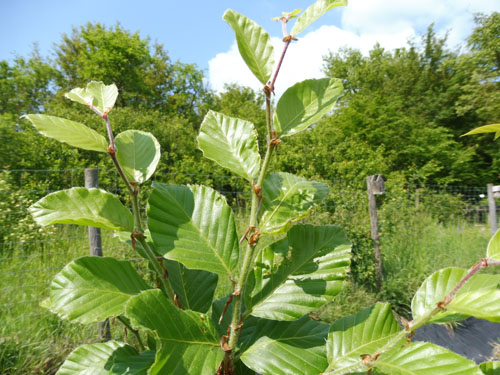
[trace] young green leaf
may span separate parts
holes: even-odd
[[[108,145],[106,140],[102,135],[82,124],[62,118],[56,117],[55,116],[30,114],[21,117],[29,120],[38,131],[44,136],[58,140],[60,142],[65,143],[71,146],[87,150],[102,152],[107,152]]]
[[[493,361],[491,362],[485,362],[480,364],[480,368],[484,375],[500,375],[500,361]]]
[[[182,262],[187,268],[199,269],[230,277],[234,274],[238,261],[239,247],[234,216],[224,197],[209,187],[193,185],[189,186],[181,186],[167,185],[156,182],[152,184],[154,189],[149,199],[148,224],[154,244],[159,252],[167,258]]]
[[[292,29],[290,33],[291,35],[296,36],[312,23],[324,14],[335,7],[339,6],[343,6],[347,5],[347,0],[317,0],[316,2],[307,8],[301,16],[299,16]]]
[[[473,135],[473,134],[488,133],[492,132],[496,134],[495,135],[494,140],[498,139],[500,136],[500,124],[489,124],[491,125],[487,125],[476,128],[462,135],[462,136]]]
[[[131,298],[126,307],[126,314],[131,320],[134,327],[155,331],[161,346],[157,353],[155,362],[150,370],[150,374],[194,375],[214,375],[225,353],[220,349],[219,340],[215,329],[208,316],[188,310],[182,310],[173,305],[160,290],[150,290]]]
[[[489,242],[487,248],[487,253],[486,255],[488,259],[495,260],[500,260],[500,230],[498,230],[492,237]]]
[[[479,319],[483,319],[495,322],[500,322],[500,290],[496,289],[482,289],[473,291],[461,293],[454,298],[447,307],[449,311],[468,316],[473,316]]]
[[[262,265],[262,256],[250,278],[245,297],[245,304],[253,316],[276,320],[295,320],[332,300],[341,291],[350,262],[350,245],[343,230],[338,227],[329,225],[324,226],[296,225],[289,231],[286,239],[281,240],[269,247],[271,251],[267,251],[267,261],[271,264],[282,260],[274,271]]]
[[[125,309],[125,303],[134,295],[149,288],[128,261],[121,261],[108,257],[83,257],[73,261],[66,266],[54,278],[50,286],[49,298],[45,306],[62,318],[73,322],[86,323],[101,321],[109,317],[116,316],[123,314]]]
[[[234,30],[237,43],[240,54],[247,65],[252,72],[261,83],[265,85],[271,77],[274,64],[274,49],[269,34],[260,26],[250,19],[238,13],[231,9],[227,9],[222,17]]]
[[[310,79],[298,83],[286,90],[279,100],[274,118],[274,126],[278,136],[289,136],[303,131],[321,119],[322,116],[332,111],[334,105],[343,92],[343,87],[341,81],[335,78],[331,79],[327,78],[321,79]]]
[[[68,356],[55,375],[108,375],[113,354],[119,349],[125,347],[132,348],[124,343],[113,341],[109,341],[104,343],[99,343],[84,345],[77,348]]]
[[[306,316],[294,322],[278,322],[273,320],[257,319],[249,319],[243,327],[241,335],[242,349],[241,359],[246,366],[261,374],[286,375],[294,374],[309,375],[319,375],[327,366],[325,343],[329,326],[312,320]]]
[[[435,309],[438,303],[444,299],[467,274],[467,270],[458,268],[448,268],[437,271],[425,280],[417,291],[412,301],[412,315],[416,319]],[[467,303],[473,303],[475,299],[473,295],[466,297],[464,301],[461,296],[478,291],[484,291],[487,296],[489,294],[494,295],[500,281],[500,275],[496,275],[476,274],[459,290],[454,298]],[[462,320],[466,318],[469,314],[461,308],[462,302],[456,303],[452,302],[445,311],[439,312],[428,323],[442,323]],[[484,303],[487,304],[492,302],[489,298],[485,298]]]
[[[132,232],[134,227],[132,214],[120,201],[116,196],[103,190],[94,188],[89,189],[78,187],[49,194],[32,205],[29,210],[36,222],[40,225],[44,226],[54,224],[72,224],[97,227],[106,229]]]
[[[303,178],[287,173],[272,173],[264,179],[262,190],[263,194],[262,209],[263,213],[260,224],[260,229],[262,233],[283,233],[287,231],[291,224],[308,216],[310,208],[324,199],[328,192],[328,186],[322,183],[307,180]]]
[[[365,354],[374,354],[384,345],[394,337],[401,329],[392,312],[390,304],[382,303],[378,303],[353,315],[338,320],[331,326],[327,342],[327,356],[329,364],[328,368],[326,372],[333,371],[336,373],[359,371],[365,369],[361,361],[361,356]]]
[[[241,119],[230,117],[214,111],[209,111],[205,117],[201,125],[200,132],[197,138],[199,147],[205,157],[216,162],[223,167],[240,176],[252,181],[257,177],[260,169],[261,159],[259,153],[257,139],[257,133],[252,123]]]
[[[377,369],[387,374],[396,375],[471,375],[483,375],[478,366],[472,361],[468,360],[449,350],[439,346],[430,343],[418,342],[402,347],[398,347],[382,355],[374,363]]]
[[[99,81],[92,81],[88,83],[86,88],[76,88],[65,94],[65,97],[71,100],[88,106],[92,105],[100,111],[101,113],[106,114],[110,112],[114,105],[118,95],[118,90],[115,84],[107,85]]]
[[[160,159],[160,145],[156,139],[151,133],[135,130],[128,130],[121,133],[115,138],[116,156],[128,180],[142,183],[149,179],[154,172]]]

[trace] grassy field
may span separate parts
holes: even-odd
[[[6,375],[37,374],[53,374],[70,351],[81,343],[98,342],[96,326],[83,326],[64,322],[38,305],[48,294],[48,286],[52,276],[71,260],[89,253],[86,228],[65,227],[58,228],[55,238],[43,243],[32,243],[14,246],[9,254],[0,255],[0,373]],[[468,225],[440,225],[430,218],[423,216],[394,229],[382,238],[385,277],[383,291],[375,291],[356,285],[351,280],[336,299],[315,314],[326,323],[353,313],[380,300],[393,302],[398,313],[407,314],[411,297],[422,281],[433,271],[446,266],[468,267],[484,255],[490,233],[484,227]],[[111,255],[123,259],[135,257],[131,249],[121,243],[109,233],[103,233],[103,250],[105,255]],[[114,338],[123,338],[124,330],[116,323],[112,323],[112,334]]]
[[[53,374],[59,366],[63,358],[78,344],[97,341],[97,330],[95,326],[83,326],[64,322],[38,305],[48,294],[48,287],[51,279],[62,267],[75,258],[89,254],[88,238],[85,228],[66,227],[58,228],[56,237],[43,243],[26,243],[15,246],[10,254],[4,254],[0,259],[0,373],[5,375],[18,374]],[[103,255],[112,255],[122,259],[133,257],[132,250],[127,246],[122,244],[110,234],[103,233]],[[115,335],[122,333],[115,329]]]

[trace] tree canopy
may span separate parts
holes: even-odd
[[[500,121],[500,81],[499,77],[500,49],[500,14],[495,12],[489,15],[476,15],[476,26],[468,40],[467,49],[460,51],[448,50],[445,38],[438,37],[431,25],[421,40],[412,41],[408,47],[389,51],[376,44],[366,56],[357,50],[346,48],[325,57],[324,72],[326,76],[340,78],[346,88],[335,112],[321,120],[326,123],[289,139],[283,139],[284,147],[279,148],[279,168],[290,172],[324,180],[340,179],[361,182],[370,173],[396,174],[409,181],[435,183],[480,185],[496,181],[500,162],[498,147],[488,136],[460,137],[477,126]],[[55,45],[55,59],[43,58],[36,50],[27,58],[19,57],[11,62],[0,61],[0,138],[9,140],[9,146],[1,151],[2,168],[54,168],[53,160],[60,160],[60,166],[105,166],[106,161],[101,161],[84,151],[75,151],[37,136],[29,125],[18,119],[19,114],[44,112],[82,122],[99,131],[104,132],[88,110],[80,108],[76,113],[74,103],[62,98],[63,93],[75,87],[83,87],[91,80],[115,83],[120,91],[120,101],[110,118],[118,132],[132,127],[150,131],[159,139],[163,152],[162,171],[171,173],[175,182],[202,181],[215,178],[225,190],[239,190],[238,180],[223,180],[223,171],[205,162],[196,148],[195,135],[208,106],[228,115],[248,118],[258,128],[265,127],[264,96],[247,88],[229,84],[221,93],[212,92],[204,82],[204,73],[195,65],[171,60],[164,47],[125,29],[119,23],[112,27],[89,23],[75,29]],[[54,154],[65,155],[60,158],[52,158]],[[259,139],[261,146],[267,141]]]

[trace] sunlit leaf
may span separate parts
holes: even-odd
[[[200,313],[188,310],[181,310],[170,302],[160,290],[150,290],[131,298],[126,307],[126,314],[131,320],[134,327],[155,332],[161,345],[157,353],[155,361],[149,372],[152,374],[189,375],[214,375],[225,353],[220,349],[219,338],[215,329],[208,316]]]
[[[50,292],[46,307],[64,319],[81,323],[88,323],[101,321],[109,317],[116,316],[124,313],[125,303],[134,295],[149,288],[128,261],[119,261],[113,258],[105,257],[94,257],[90,256],[80,258],[73,261],[66,266],[55,276],[50,285]]]
[[[110,361],[113,354],[116,350],[125,346],[127,344],[115,341],[110,341],[103,343],[98,343],[80,346],[73,351],[66,359],[57,372],[57,375],[109,375]]]
[[[343,370],[349,372],[362,370],[364,367],[361,361],[361,356],[365,354],[374,354],[398,333],[401,329],[392,312],[390,304],[377,303],[376,305],[365,309],[356,314],[338,320],[331,326],[327,342],[327,356],[329,364],[327,372],[333,370],[338,374]]]
[[[247,308],[251,310],[252,315],[264,318],[278,320],[295,320],[308,313],[320,307],[335,297],[342,288],[349,265],[350,259],[350,245],[343,230],[339,227],[328,225],[324,226],[296,225],[289,231],[286,239],[277,242],[264,251],[249,279],[245,300]],[[275,269],[270,269],[269,265],[279,261]]]
[[[493,235],[488,244],[487,251],[487,255],[486,255],[488,259],[496,260],[500,260],[500,230],[499,230],[494,234],[496,235]]]
[[[458,294],[450,303],[447,307],[447,310],[455,313],[487,320],[494,322],[500,322],[500,290],[496,289],[495,290],[489,289],[480,289],[482,290],[471,291]]]
[[[407,346],[395,348],[385,354],[382,354],[379,359],[375,361],[375,367],[385,374],[396,375],[479,375],[483,375],[478,366],[472,361],[468,360],[449,350],[430,343],[418,342],[416,343],[411,343]]]
[[[301,32],[308,26],[324,14],[335,7],[339,6],[343,6],[347,5],[347,0],[318,0],[306,9],[302,15],[298,17],[290,33],[292,35],[297,35]]]
[[[110,112],[114,105],[118,95],[118,90],[115,84],[107,85],[99,81],[92,81],[88,83],[86,88],[76,88],[65,94],[66,97],[71,100],[88,106],[92,105],[98,109],[101,113],[106,114]]]
[[[21,117],[29,120],[38,131],[44,136],[58,140],[60,142],[76,147],[87,150],[103,152],[107,152],[107,141],[102,135],[82,124],[62,118],[56,117],[55,116],[30,114]]]
[[[115,138],[116,156],[128,180],[142,183],[149,179],[154,172],[160,159],[160,146],[157,140],[151,133],[135,130],[128,130],[121,133]]]
[[[492,132],[496,134],[495,135],[494,139],[497,140],[500,136],[500,124],[489,124],[491,125],[487,125],[476,128],[462,135],[464,136],[483,133],[488,133]]]
[[[281,233],[286,232],[292,223],[302,219],[308,216],[310,208],[324,199],[328,192],[328,186],[322,183],[307,180],[303,178],[287,173],[272,173],[264,179],[262,190],[263,195],[262,208],[263,213],[260,224],[260,231],[263,233]]]
[[[412,314],[414,318],[419,318],[433,310],[437,307],[437,304],[445,299],[467,274],[467,270],[458,268],[445,268],[434,273],[425,280],[417,291],[412,301]],[[476,274],[459,289],[455,297],[458,301],[467,301],[471,303],[475,300],[474,295],[471,295],[464,300],[460,296],[479,291],[484,291],[486,295],[495,293],[500,281],[500,275]],[[457,305],[455,309],[452,304],[447,306],[447,309],[436,314],[428,323],[441,323],[462,320],[470,315]],[[493,302],[489,298],[485,298],[484,303]],[[494,307],[490,305],[490,309]]]
[[[94,188],[89,189],[77,187],[49,194],[32,205],[29,210],[36,222],[40,225],[44,226],[54,224],[72,224],[97,227],[106,229],[133,232],[133,217],[131,213],[120,201],[116,196],[103,190]]]
[[[325,115],[332,111],[334,105],[343,92],[343,87],[341,81],[335,78],[331,79],[327,78],[321,79],[310,79],[297,83],[285,91],[279,100],[275,114],[274,127],[279,136],[289,136],[305,130],[319,120]]]
[[[152,184],[154,189],[149,199],[148,224],[152,238],[158,252],[167,258],[183,263],[188,268],[204,270],[226,276],[231,276],[235,271],[238,260],[239,248],[234,216],[224,197],[209,187],[196,185],[184,186],[167,185],[156,182]]]
[[[253,124],[247,121],[227,116],[217,112],[209,111],[203,121],[197,138],[199,147],[202,151],[205,157],[216,162],[223,167],[240,176],[252,181],[256,178],[259,172],[261,162],[257,142],[257,133]]]
[[[241,359],[246,366],[261,374],[286,375],[319,375],[327,366],[325,342],[328,332],[328,325],[314,321],[305,316],[294,322],[278,322],[273,320],[257,319],[250,319],[243,327],[241,337],[242,352]]]
[[[274,51],[269,34],[260,26],[250,19],[228,8],[223,16],[224,20],[229,23],[235,33],[238,48],[243,59],[252,72],[262,84],[266,84],[271,76],[274,63]]]

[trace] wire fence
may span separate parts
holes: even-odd
[[[51,278],[73,259],[89,254],[88,234],[86,228],[58,225],[46,228],[38,227],[28,213],[29,206],[44,195],[61,189],[84,185],[84,169],[78,169],[48,170],[0,170],[0,345],[7,340],[21,340],[22,336],[31,335],[30,340],[56,340],[52,329],[59,326],[59,320],[40,306],[40,302],[48,296]],[[416,213],[425,213],[444,225],[473,225],[488,230],[488,207],[486,187],[415,185],[386,181],[386,195],[379,196],[380,220],[382,226]],[[310,222],[334,223],[369,234],[370,228],[366,187],[347,181],[332,181],[329,196],[310,218]],[[250,191],[233,190],[233,186],[243,186],[241,179],[233,176],[211,176],[169,174],[155,177],[159,181],[168,182],[193,179],[197,181],[210,180],[214,188],[223,194],[235,211],[240,232],[245,230],[244,225],[249,206]],[[103,234],[103,255],[110,255],[123,259],[139,260],[128,245],[122,243],[111,234]],[[123,194],[117,173],[113,172],[101,173],[100,186],[119,195]],[[83,337],[96,337],[97,332],[94,326],[83,329],[79,325],[60,334],[81,343]],[[38,329],[39,325],[50,326],[52,330],[34,336],[29,326],[41,333],[46,331]]]

